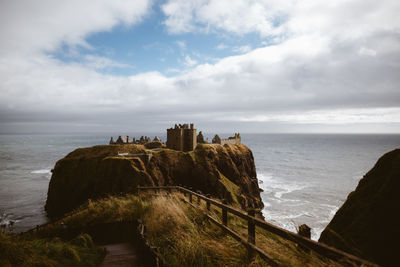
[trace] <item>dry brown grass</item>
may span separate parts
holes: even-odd
[[[342,266],[341,264],[325,258],[314,252],[310,251],[307,252],[293,242],[287,240],[265,230],[256,227],[256,245],[268,255],[277,263],[282,266]],[[247,221],[228,213],[228,227],[240,234],[243,238],[247,239]],[[221,214],[221,209],[212,206],[211,211],[207,213],[222,223]],[[203,200],[199,206],[197,204],[197,198],[193,202],[197,209],[201,210],[203,213],[207,212],[205,204]],[[240,249],[246,255],[246,251],[242,245],[238,245],[237,254]],[[220,238],[229,238],[218,229],[215,230],[220,232]],[[257,260],[259,266],[260,262],[266,264],[259,257]],[[250,262],[249,261],[248,265],[255,264]],[[216,231],[213,235],[217,235]],[[236,240],[236,244],[239,244]]]
[[[11,235],[0,234],[0,266],[71,266],[98,266],[101,262],[104,256],[104,251],[102,248],[94,246],[91,237],[88,235],[80,235],[69,242],[64,242],[57,238],[49,239],[42,239],[29,236],[23,236],[15,234]]]
[[[173,266],[243,266],[248,265],[245,249],[233,239],[222,234],[220,230],[208,222],[206,215],[202,212],[195,211],[181,200],[183,196],[179,194],[174,194],[169,196],[158,196],[153,199],[149,211],[144,218],[144,222],[147,227],[150,242],[158,247],[163,255],[167,263]]]
[[[247,249],[229,235],[225,234],[222,230],[208,219],[207,214],[221,222],[221,209],[213,206],[209,213],[203,200],[197,206],[197,198],[193,196],[193,207],[182,200],[186,198],[180,193],[163,194],[150,192],[142,193],[138,196],[129,195],[122,197],[112,197],[94,202],[89,202],[67,217],[63,221],[76,227],[80,226],[89,226],[94,223],[125,221],[135,219],[141,219],[146,226],[147,238],[152,245],[157,247],[168,265],[173,266],[268,266],[268,264],[258,256],[249,258]],[[331,261],[297,247],[295,243],[283,239],[262,229],[256,228],[256,245],[264,251],[277,263],[281,266],[340,266],[340,264]],[[230,214],[228,218],[228,226],[245,238],[247,234],[247,222]],[[59,222],[51,227],[53,232],[59,230]]]

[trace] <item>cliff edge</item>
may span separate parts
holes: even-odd
[[[400,148],[387,153],[380,158],[375,165],[360,181],[355,191],[351,192],[346,201],[333,218],[321,235],[319,241],[338,248],[374,261],[383,266],[395,266],[398,262],[397,254],[400,249],[400,229],[398,221],[400,210]]]
[[[50,182],[45,209],[49,217],[58,217],[82,204],[89,199],[95,199],[110,195],[122,193],[135,192],[137,186],[170,185],[181,185],[226,201],[231,204],[245,208],[262,208],[263,204],[261,200],[253,155],[250,149],[241,144],[235,145],[224,145],[210,144],[198,145],[194,151],[184,152],[164,148],[153,150],[147,149],[141,145],[108,145],[77,149],[56,163]]]

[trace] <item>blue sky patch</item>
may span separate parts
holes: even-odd
[[[159,9],[154,11],[139,24],[128,27],[124,25],[120,25],[107,32],[101,32],[90,35],[86,40],[92,49],[81,47],[71,47],[65,44],[57,51],[51,55],[66,63],[74,62],[91,65],[93,58],[109,58],[114,64],[102,67],[94,67],[98,72],[110,74],[127,76],[150,71],[158,71],[167,76],[171,76],[199,64],[208,63],[212,64],[224,57],[246,53],[255,48],[265,46],[267,38],[262,38],[255,33],[240,35],[214,30],[208,33],[202,32],[196,32],[177,34],[168,33],[163,23],[165,16]]]

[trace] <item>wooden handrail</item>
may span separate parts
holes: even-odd
[[[207,210],[210,210],[211,204],[222,209],[222,225],[217,223],[224,228],[227,228],[228,222],[228,212],[247,221],[248,223],[248,235],[247,246],[258,252],[259,248],[255,246],[255,226],[259,227],[263,229],[279,236],[287,240],[291,241],[308,248],[328,258],[335,260],[346,259],[350,261],[361,265],[378,267],[379,265],[329,246],[304,237],[296,233],[294,233],[262,220],[258,218],[254,217],[254,213],[245,214],[244,212],[198,193],[192,191],[186,188],[179,186],[165,186],[143,187],[138,186],[138,193],[141,190],[168,190],[166,191],[176,190],[189,195],[189,203],[193,206],[192,201],[193,203],[192,197],[193,195],[197,197],[199,202],[200,199],[206,201]],[[228,230],[223,229],[237,239],[237,234],[228,228]],[[218,222],[213,218],[211,217],[213,223]],[[239,240],[243,243],[245,241]]]

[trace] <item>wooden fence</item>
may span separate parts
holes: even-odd
[[[197,204],[200,204],[201,200],[205,201],[207,210],[210,211],[212,205],[221,209],[222,224],[217,220],[209,215],[207,215],[209,219],[227,233],[247,247],[251,251],[258,253],[261,257],[272,265],[277,265],[269,255],[256,246],[256,226],[268,231],[280,237],[293,242],[303,247],[314,251],[321,255],[336,261],[345,261],[359,265],[366,266],[371,266],[378,267],[378,265],[348,253],[318,242],[312,240],[274,225],[255,217],[254,210],[249,210],[247,214],[242,211],[200,194],[180,186],[157,186],[153,187],[138,187],[138,194],[142,191],[154,191],[156,194],[160,190],[171,192],[176,191],[183,193],[189,199],[188,203],[195,207],[196,207],[193,203],[193,196],[197,197]],[[228,212],[247,221],[247,239],[246,239],[228,227]]]

